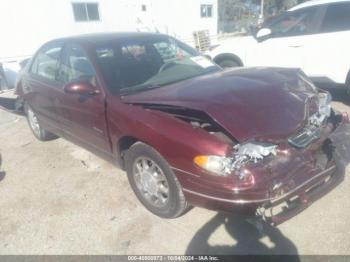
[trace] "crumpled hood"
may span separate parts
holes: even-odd
[[[310,95],[316,94],[312,87],[305,85],[304,80],[300,86],[301,78],[306,76],[299,70],[276,68],[247,68],[224,71],[183,81],[160,88],[122,97],[123,102],[135,104],[145,104],[168,105],[203,111],[232,135],[239,142],[255,139],[272,140],[285,139],[303,125],[306,115],[306,101],[310,101]],[[305,87],[309,93],[305,93]]]

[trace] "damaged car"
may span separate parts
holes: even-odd
[[[211,209],[232,212],[255,212],[274,224],[278,224],[295,215],[343,181],[345,167],[348,162],[349,119],[346,113],[341,113],[331,109],[331,94],[317,89],[299,69],[265,68],[242,68],[225,71],[192,48],[173,38],[162,34],[140,33],[111,33],[70,37],[45,43],[27,64],[18,81],[16,92],[27,116],[29,126],[36,137],[43,141],[61,137],[87,149],[125,170],[132,188],[140,202],[152,213],[165,218],[173,218],[181,215],[191,206],[199,206]]]

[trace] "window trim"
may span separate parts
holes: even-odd
[[[100,9],[99,2],[79,2],[73,1],[75,2],[71,2],[72,9],[74,22],[78,23],[93,22],[101,22],[102,20],[101,21]],[[80,4],[84,5],[85,14],[87,19],[85,20],[76,20],[76,17],[74,11],[74,5],[76,4]],[[98,13],[98,19],[90,19],[87,6],[89,4],[96,4]]]
[[[215,17],[213,15],[213,9],[214,5],[212,4],[200,4],[200,18],[211,18]],[[201,8],[205,8],[205,16],[201,15],[203,14],[202,11],[203,9]],[[211,10],[210,15],[209,17],[208,12],[208,8],[209,6]]]

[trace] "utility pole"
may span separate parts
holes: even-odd
[[[260,13],[259,19],[259,23],[263,23],[262,22],[264,18],[264,0],[261,0]]]
[[[264,16],[264,0],[261,0],[261,6],[260,13],[260,17],[263,18]]]

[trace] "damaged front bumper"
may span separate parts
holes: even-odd
[[[296,188],[279,197],[273,198],[263,203],[263,205],[258,209],[258,213],[268,222],[272,225],[278,225],[296,215],[308,207],[314,202],[319,199],[330,191],[343,181],[344,175],[337,172],[337,167],[334,165],[317,174]]]
[[[331,134],[309,147],[320,148],[328,142],[328,147],[332,147],[332,156],[326,162],[315,157],[316,149],[311,152],[305,149],[303,153],[297,154],[285,160],[284,164],[282,159],[277,165],[281,165],[276,170],[281,173],[280,179],[272,179],[260,187],[250,190],[238,191],[230,190],[217,184],[202,183],[198,181],[192,180],[192,186],[184,188],[184,192],[189,201],[194,204],[208,208],[231,211],[237,208],[255,208],[270,224],[277,225],[296,215],[309,206],[315,201],[327,193],[343,181],[346,167],[350,160],[350,125],[343,120]],[[271,170],[272,175],[275,170]],[[182,171],[176,170],[177,173]],[[322,162],[321,164],[315,162]]]
[[[261,209],[259,210],[266,221],[273,225],[278,225],[296,215],[311,205],[311,204],[325,195],[333,189],[344,180],[346,167],[350,162],[350,124],[346,123],[342,123],[329,137],[333,151],[332,159],[325,169],[313,175],[307,180],[291,190],[286,192],[282,195],[271,199],[263,204]]]

